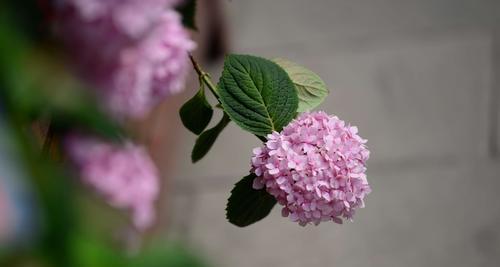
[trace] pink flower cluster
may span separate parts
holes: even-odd
[[[260,189],[264,188],[277,199],[278,203],[284,206],[282,210],[283,216],[287,216],[293,221],[303,225],[310,223],[318,224],[322,221],[333,221],[337,223],[342,223],[342,218],[351,220],[357,208],[364,207],[364,198],[371,190],[365,175],[366,168],[365,164],[370,155],[365,145],[366,141],[357,134],[357,128],[346,124],[335,116],[330,116],[323,112],[313,112],[302,114],[283,129],[281,133],[275,132],[267,136],[268,140],[263,147],[254,148],[252,160],[252,171],[256,176],[253,185],[254,189]]]
[[[59,0],[56,9],[55,30],[63,41],[76,68],[89,85],[96,88],[106,107],[115,115],[121,116],[143,117],[164,97],[182,90],[189,66],[188,52],[193,50],[195,45],[182,25],[180,15],[170,7],[178,0]]]
[[[170,7],[179,2],[174,0],[59,0],[59,8],[69,8],[73,7],[79,18],[89,22],[105,19],[109,19],[118,30],[133,37],[138,37],[148,29],[163,12],[168,7]]]
[[[84,182],[93,187],[98,193],[102,194],[111,205],[117,208],[130,210],[134,224],[139,230],[143,230],[150,226],[154,221],[155,215],[154,203],[159,193],[159,175],[156,167],[144,148],[131,143],[119,144],[114,144],[91,137],[74,134],[66,137],[66,149],[70,158],[77,167]]]

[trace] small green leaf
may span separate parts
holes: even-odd
[[[310,70],[293,62],[287,60],[285,59],[277,58],[272,60],[282,67],[287,73],[295,85],[299,99],[298,112],[310,111],[320,105],[329,93],[329,91],[325,84],[319,76]]]
[[[195,30],[197,30],[195,15],[196,15],[196,9],[197,3],[196,5],[196,0],[186,0],[175,9],[181,14],[182,18],[182,22],[185,27]]]
[[[194,163],[198,161],[204,157],[208,152],[212,146],[215,142],[218,136],[227,125],[230,121],[229,117],[225,113],[220,122],[214,127],[202,133],[197,139],[191,155],[192,162]]]
[[[226,218],[233,224],[240,227],[244,227],[254,223],[262,219],[268,215],[276,203],[277,202],[275,198],[263,189],[257,190],[253,189],[252,185],[256,175],[252,173],[235,184],[235,186],[231,192],[231,196],[229,197],[226,209]]]
[[[277,64],[269,60],[253,56],[243,55],[228,55],[225,60],[223,73],[219,81],[219,88],[220,100],[225,111],[233,121],[245,130],[257,135],[264,136],[274,131],[279,131],[291,121],[295,116],[298,105],[298,97],[294,85],[284,70]]]
[[[198,135],[206,128],[212,118],[213,112],[212,108],[206,99],[204,92],[203,83],[201,83],[201,87],[196,95],[194,96],[182,106],[179,112],[183,125],[192,132]]]

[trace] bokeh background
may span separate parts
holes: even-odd
[[[329,223],[303,228],[281,217],[277,208],[263,222],[241,229],[226,222],[224,207],[231,187],[247,172],[252,148],[259,145],[259,141],[232,124],[224,131],[208,156],[194,166],[188,160],[195,137],[186,130],[180,130],[170,173],[169,215],[171,232],[195,246],[218,266],[285,266],[289,267],[318,266],[500,266],[500,186],[499,131],[500,59],[500,2],[496,0],[269,0],[223,1],[231,52],[286,58],[304,65],[319,74],[332,91],[320,108],[358,126],[372,153],[368,165],[368,178],[374,191],[366,199],[367,207],[357,212],[354,222],[341,225]],[[209,69],[215,75],[220,72],[221,65],[214,65]]]
[[[339,225],[332,223],[303,227],[282,218],[278,207],[262,221],[245,228],[238,228],[225,220],[225,205],[231,189],[249,170],[252,148],[260,145],[259,140],[230,123],[207,156],[196,164],[191,164],[190,155],[196,136],[184,129],[178,116],[179,107],[197,90],[197,79],[193,73],[185,93],[170,98],[157,108],[148,119],[127,125],[149,149],[163,175],[162,196],[158,203],[159,217],[156,226],[147,232],[144,239],[125,233],[129,223],[126,216],[104,204],[103,200],[83,187],[76,189],[78,211],[90,234],[108,239],[131,255],[137,254],[140,246],[158,240],[183,244],[191,252],[181,258],[203,258],[210,266],[225,267],[283,266],[290,267],[337,266],[341,267],[382,266],[497,267],[500,263],[500,0],[200,0],[197,15],[199,31],[192,34],[199,45],[195,56],[216,81],[222,68],[222,59],[212,60],[222,52],[253,54],[269,58],[280,57],[294,61],[318,73],[330,88],[330,94],[320,108],[358,126],[372,153],[368,165],[368,175],[373,191],[366,199],[366,208],[358,210],[354,221]],[[32,242],[39,231],[37,205],[29,185],[21,182],[28,174],[19,163],[12,140],[0,115],[0,214],[11,215],[0,219],[0,260],[4,254],[3,245],[12,250]],[[98,244],[82,242],[81,257],[106,254]],[[22,255],[9,262],[22,262],[18,266],[38,266]],[[175,258],[186,253],[165,254],[163,250],[155,254]],[[203,266],[188,262],[183,267]],[[133,266],[155,266],[153,262]],[[79,236],[91,236],[86,231]]]

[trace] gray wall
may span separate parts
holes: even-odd
[[[256,54],[267,57],[284,57],[300,63],[317,72],[330,87],[331,93],[321,108],[359,127],[361,135],[369,140],[368,144],[372,153],[368,168],[368,178],[373,188],[365,209],[359,211],[353,222],[341,226],[331,223],[302,228],[281,217],[278,209],[263,221],[244,229],[238,229],[225,221],[224,210],[226,199],[233,184],[248,171],[251,149],[259,144],[255,138],[232,125],[225,131],[207,158],[194,166],[187,161],[195,138],[186,131],[177,156],[177,166],[173,176],[175,189],[169,204],[173,208],[172,232],[196,246],[211,259],[215,266],[441,266],[500,266],[500,163],[498,156],[500,133],[499,99],[500,79],[500,0],[344,0],[232,0],[225,3],[230,25],[232,47],[235,52]]]

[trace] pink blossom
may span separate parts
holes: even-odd
[[[59,0],[59,8],[73,8],[79,17],[86,21],[94,21],[102,19],[109,19],[121,31],[132,36],[138,36],[148,30],[165,9],[170,8],[177,4],[178,0]]]
[[[70,60],[84,79],[91,87],[95,87],[98,94],[107,108],[115,114],[121,116],[141,117],[145,115],[166,96],[182,91],[189,68],[188,52],[193,50],[195,45],[182,25],[180,15],[172,9],[167,8],[172,1],[160,0],[149,0],[145,1],[135,0],[63,0],[56,10],[55,30],[67,49]]]
[[[264,188],[277,199],[278,203],[283,206],[282,215],[302,225],[309,223],[318,224],[322,221],[333,221],[337,223],[342,223],[342,218],[351,220],[357,208],[364,207],[364,198],[371,190],[366,177],[366,162],[369,157],[369,152],[365,145],[366,141],[357,134],[357,128],[346,124],[335,116],[330,116],[321,111],[302,114],[283,129],[281,133],[275,132],[267,136],[268,140],[263,146],[254,149],[252,160],[252,172],[258,176],[254,181],[253,189],[260,189]]]
[[[126,209],[131,212],[133,223],[138,229],[143,230],[151,225],[154,221],[155,216],[154,203],[159,193],[159,175],[156,167],[144,148],[128,142],[124,144],[115,144],[105,142],[96,138],[73,134],[66,138],[66,146],[69,157],[74,163],[79,171],[83,181],[105,197],[109,204],[117,208]]]

